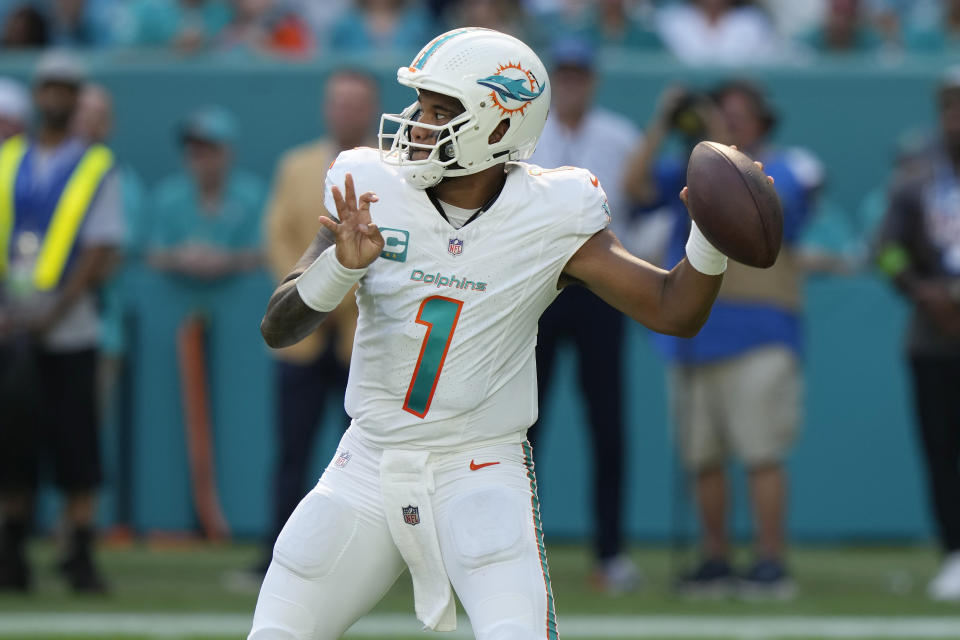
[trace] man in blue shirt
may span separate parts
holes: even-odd
[[[745,596],[787,598],[796,590],[785,566],[784,518],[786,495],[785,460],[800,420],[801,276],[795,248],[811,207],[814,186],[804,179],[797,160],[809,160],[809,155],[799,150],[780,150],[767,145],[776,118],[761,91],[750,83],[735,81],[722,85],[709,95],[672,91],[666,95],[647,133],[646,144],[630,164],[633,196],[650,207],[673,207],[676,225],[664,260],[668,263],[682,256],[690,222],[685,208],[672,205],[672,197],[685,186],[687,156],[658,158],[660,147],[671,129],[686,133],[687,152],[702,138],[733,144],[764,165],[765,171],[773,178],[785,212],[783,246],[777,264],[766,270],[748,268],[731,260],[711,316],[696,338],[684,339],[658,335],[654,339],[671,364],[674,416],[683,462],[693,477],[703,534],[703,562],[680,580],[679,589],[689,594],[726,593],[736,588]],[[746,465],[756,532],[756,561],[738,581],[729,561],[731,551],[727,528],[727,489],[726,462],[733,453]]]

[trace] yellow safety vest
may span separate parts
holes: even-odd
[[[104,177],[113,165],[113,154],[108,148],[100,144],[94,144],[88,148],[70,176],[58,200],[42,243],[33,274],[33,284],[37,290],[46,291],[54,289],[59,283],[68,259],[75,243],[80,226]],[[24,136],[18,135],[9,139],[0,146],[0,279],[5,278],[15,215],[15,185],[17,176],[28,145]]]

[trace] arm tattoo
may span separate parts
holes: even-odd
[[[336,242],[331,232],[322,227],[309,246],[291,271],[283,280],[271,296],[264,316],[260,325],[261,334],[268,345],[273,348],[280,348],[295,344],[314,331],[327,316],[327,312],[319,312],[312,309],[303,302],[296,288],[296,280],[316,259],[324,251]]]

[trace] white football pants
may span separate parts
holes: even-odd
[[[259,596],[249,640],[336,640],[382,598],[406,567],[390,533],[386,517],[404,519],[402,512],[384,514],[379,475],[380,451],[366,444],[348,430],[317,486],[300,503],[279,535]],[[532,456],[528,443],[490,446],[457,453],[430,454],[429,463],[435,489],[431,500],[443,564],[451,583],[469,617],[477,640],[557,640],[555,611],[543,541]]]

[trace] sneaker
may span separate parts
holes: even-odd
[[[0,592],[27,592],[31,585],[31,577],[25,549],[27,528],[27,522],[8,519],[0,526]]]
[[[66,580],[73,591],[77,593],[102,594],[107,593],[107,585],[93,562],[89,552],[79,552],[70,555],[59,562],[58,567],[61,574]]]
[[[955,551],[946,556],[937,575],[928,586],[928,596],[935,601],[960,601],[960,551]]]
[[[676,590],[681,596],[698,599],[715,599],[729,597],[735,593],[736,581],[732,567],[726,559],[718,558],[712,558],[703,561],[700,565],[693,570],[682,575],[676,583]]]
[[[796,596],[797,587],[782,562],[775,559],[763,559],[756,562],[745,575],[740,578],[738,588],[738,594],[742,599],[752,601],[784,601],[792,599]]]
[[[29,567],[24,556],[9,549],[4,549],[0,551],[0,592],[18,592],[25,593],[29,590],[31,581]]]
[[[601,561],[591,577],[591,584],[598,590],[611,595],[619,595],[635,591],[639,588],[641,581],[641,574],[631,559],[624,553]]]

